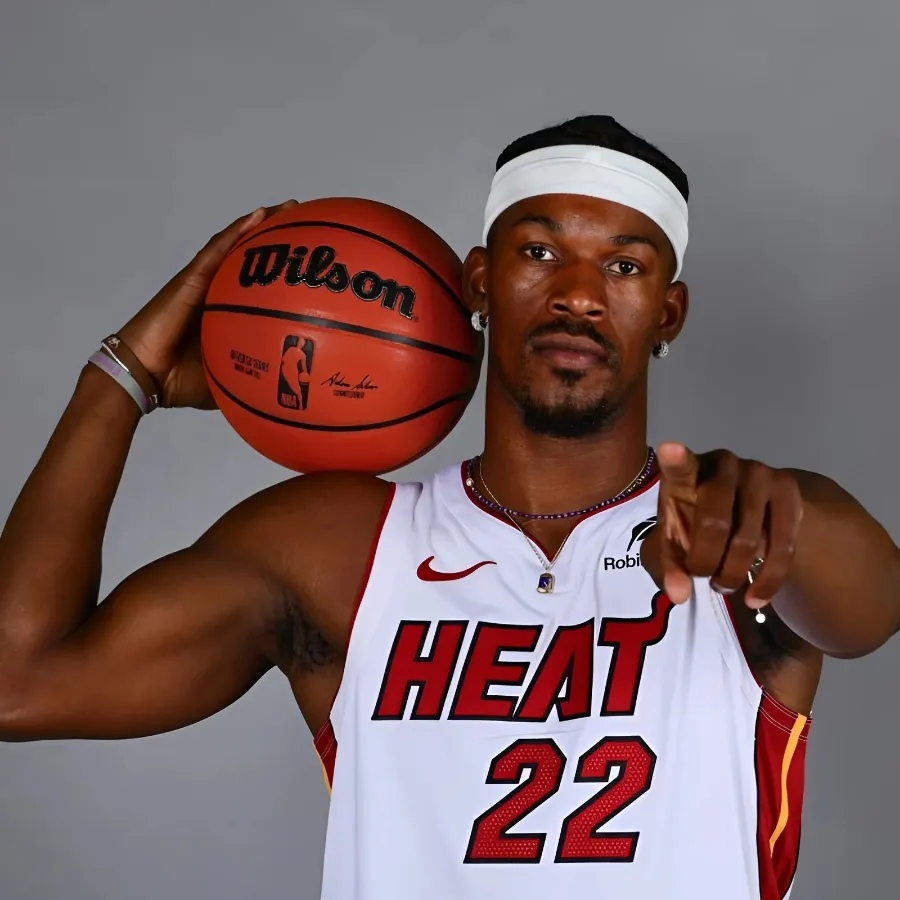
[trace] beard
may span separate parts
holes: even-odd
[[[606,394],[590,397],[579,396],[577,386],[585,377],[585,372],[554,368],[552,375],[560,389],[554,399],[541,398],[533,388],[532,379],[528,378],[520,384],[512,384],[500,373],[504,386],[522,413],[524,426],[534,434],[549,437],[575,439],[595,435],[609,428],[619,415],[623,405],[623,398]],[[607,365],[613,374],[620,372],[620,359],[616,347],[588,324],[556,321],[534,330],[526,339],[526,346],[523,350],[523,363],[527,364],[527,343],[540,336],[558,334],[589,337],[607,352]]]
[[[576,439],[595,435],[609,428],[619,415],[623,404],[607,396],[583,399],[571,395],[552,401],[536,397],[527,383],[512,391],[512,397],[522,413],[524,426],[534,434],[553,438]],[[582,378],[582,374],[564,370],[556,370],[554,374],[568,387],[573,387]]]

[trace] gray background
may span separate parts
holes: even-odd
[[[0,269],[2,273],[0,514],[5,515],[69,396],[76,373],[101,336],[116,328],[216,230],[259,204],[337,194],[369,196],[406,208],[443,234],[462,255],[476,241],[494,157],[517,135],[582,112],[608,112],[661,146],[685,168],[692,180],[692,237],[686,276],[693,289],[692,319],[666,361],[654,364],[652,440],[680,439],[701,450],[721,445],[768,462],[814,468],[840,480],[899,538],[896,392],[898,235],[900,224],[900,7],[895,0],[783,0],[602,3],[586,0],[456,0],[438,5],[407,0],[200,2],[5,0],[0,27]],[[223,715],[180,733],[123,744],[0,745],[0,893],[5,900],[154,900],[161,898],[314,898],[318,894],[327,797],[308,735],[281,676],[274,674]],[[900,791],[895,763],[900,745],[900,641],[869,659],[827,664],[809,747],[808,790],[796,900],[894,897]],[[156,555],[184,545],[234,502],[285,474],[243,445],[216,413],[161,412],[142,425],[110,526],[105,587]],[[402,476],[418,476],[481,447],[481,394],[452,437]]]

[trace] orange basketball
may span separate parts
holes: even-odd
[[[212,394],[228,422],[247,443],[275,463],[300,472],[341,469],[381,473],[399,468],[430,450],[449,433],[470,401],[479,376],[483,342],[460,299],[462,265],[456,254],[441,238],[415,218],[393,207],[363,199],[337,198],[307,202],[269,218],[241,240],[225,260],[212,283],[203,312],[201,342],[205,370]]]

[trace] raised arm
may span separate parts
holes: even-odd
[[[271,667],[279,662],[277,637],[285,603],[296,601],[276,576],[251,555],[236,554],[229,546],[231,541],[208,536],[189,548],[152,563],[130,576],[68,633],[58,637],[60,618],[53,614],[72,598],[64,586],[65,575],[42,594],[4,597],[4,620],[0,670],[0,741],[72,738],[131,738],[173,730],[208,717],[238,699]],[[41,615],[30,615],[41,606]]]
[[[314,538],[328,535],[327,497],[343,490],[340,478],[300,478],[272,488],[238,506],[190,547],[144,567],[120,584],[104,602],[98,604],[103,540],[108,516],[140,416],[136,403],[108,374],[89,364],[82,372],[69,405],[12,510],[0,540],[0,740],[133,737],[174,729],[211,715],[239,697],[275,664],[291,673],[299,647],[315,647],[310,636],[317,627],[301,612],[308,606],[296,568],[315,578],[315,566],[304,567],[294,546],[303,543],[321,560]],[[266,214],[261,210],[222,232],[119,333],[163,390],[163,405],[211,406],[196,350],[196,319],[210,278],[232,245]],[[321,510],[319,527],[299,536],[290,526],[291,517],[310,520],[313,510]],[[376,504],[384,484],[369,480],[358,493],[362,506]],[[320,617],[332,643],[341,643],[340,621]],[[318,650],[318,664],[333,663],[325,649]],[[363,510],[356,527],[370,527]],[[330,647],[328,639],[320,636],[321,649]],[[346,576],[355,576],[352,560]]]

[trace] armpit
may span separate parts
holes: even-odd
[[[790,709],[804,715],[809,714],[818,684],[823,659],[820,651],[798,636],[782,621],[770,606],[765,609],[766,620],[762,623],[756,622],[756,612],[746,606],[741,595],[733,595],[730,599],[732,619],[748,665],[760,685],[777,700]]]
[[[295,599],[286,595],[283,599],[283,608],[275,632],[280,665],[290,672],[309,672],[332,665],[340,661],[340,655],[303,613]]]

